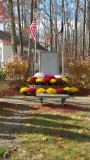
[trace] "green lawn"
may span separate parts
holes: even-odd
[[[14,152],[12,152],[10,160],[89,160],[90,158],[90,123],[87,119],[88,112],[84,111],[71,114],[68,113],[66,114],[58,112],[39,110],[41,109],[38,110],[32,110],[27,114],[24,115],[24,119],[20,122],[20,128],[15,127],[13,132],[11,128],[12,135],[13,134],[16,136],[16,140],[19,142],[17,146],[17,150]],[[19,114],[15,117],[18,118]],[[3,115],[2,111],[0,115]]]

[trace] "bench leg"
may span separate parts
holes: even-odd
[[[63,107],[65,102],[65,99],[62,98],[61,101]]]
[[[41,102],[41,105],[43,105],[43,98],[39,98]]]

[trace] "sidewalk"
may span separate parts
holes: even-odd
[[[37,98],[33,96],[11,96],[13,97],[1,98],[0,97],[0,102],[6,102],[18,104],[24,104],[28,105],[33,104],[40,103],[40,100]],[[81,106],[86,106],[90,107],[90,97],[80,97],[82,96],[78,97],[80,96],[74,96],[76,97],[71,97],[68,99],[67,99],[65,103],[68,104],[77,104]],[[60,100],[61,99],[44,99],[45,104],[46,103],[51,103],[49,102],[56,103],[61,103]]]

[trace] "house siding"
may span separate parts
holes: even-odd
[[[8,45],[3,45],[3,61],[4,63],[8,61],[13,54],[12,51],[12,46]]]

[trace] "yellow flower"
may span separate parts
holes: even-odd
[[[56,89],[52,88],[48,88],[47,91],[48,94],[56,94]]]
[[[42,82],[43,82],[43,78],[37,78],[36,81],[37,83]]]
[[[79,92],[79,89],[75,87],[71,87],[70,90],[71,93],[74,93]]]
[[[65,86],[64,91],[66,91],[70,92],[70,87],[66,87]]]
[[[43,88],[38,88],[36,92],[37,93],[45,93],[47,91]]]
[[[56,83],[56,79],[52,79],[51,78],[50,83]]]
[[[23,87],[20,89],[20,93],[24,93],[27,92],[28,88],[29,87]]]
[[[27,82],[31,82],[30,81],[31,78],[27,79]]]
[[[69,79],[64,77],[64,78],[61,79],[66,83],[69,83]]]

